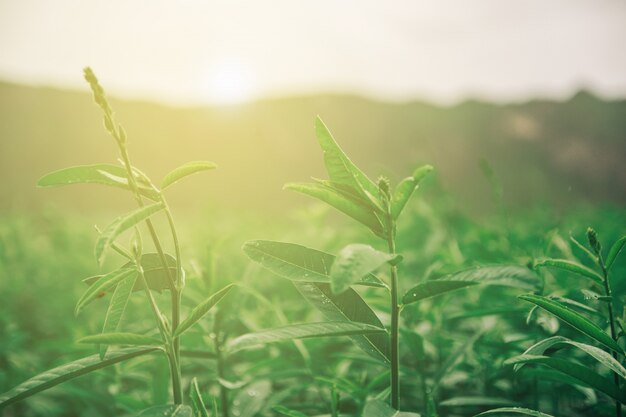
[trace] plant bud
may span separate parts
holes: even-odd
[[[601,250],[601,245],[597,237],[597,232],[593,229],[590,226],[587,230],[587,236],[589,244],[596,254],[599,254]]]
[[[391,199],[390,194],[390,187],[389,180],[381,175],[378,180],[378,187],[382,196],[386,197],[387,200]]]

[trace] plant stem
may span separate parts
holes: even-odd
[[[172,276],[156,231],[150,219],[146,219],[145,221],[163,267],[169,279],[171,296],[172,312],[172,324],[174,331],[178,325],[180,318],[179,304],[180,300],[180,296],[177,285]],[[175,405],[182,404],[181,372],[180,367],[178,337],[175,341],[171,341],[171,352],[168,356],[171,372],[173,396]],[[136,183],[125,144],[118,139],[119,150],[127,172],[129,184],[134,194],[139,207],[143,207],[144,203]],[[146,280],[145,285],[152,303],[157,306],[150,292]],[[168,214],[170,212],[162,196],[162,201]],[[177,248],[177,266],[180,262],[180,256]],[[178,249],[177,239],[176,239],[176,245]],[[171,215],[167,218],[170,219]]]
[[[602,270],[605,295],[608,299],[607,305],[608,307],[608,312],[610,327],[611,337],[617,342],[618,339],[616,330],[613,310],[612,293],[607,270],[600,252],[598,255],[598,262]],[[620,380],[618,374],[613,370],[614,383],[616,387],[616,391],[620,393]],[[622,417],[621,406],[620,401],[615,402],[616,417]],[[612,357],[617,361],[618,357],[615,351],[611,350]]]
[[[218,309],[218,311],[215,318],[214,333],[215,334],[214,343],[216,354],[217,374],[219,379],[223,380],[225,379],[224,360],[222,352],[222,343],[221,339],[222,335],[221,328],[221,315]],[[218,384],[219,386],[222,417],[229,417],[228,397],[228,393],[222,382],[218,380]]]
[[[391,356],[391,407],[399,411],[400,393],[399,366],[399,317],[400,307],[398,303],[398,280],[397,267],[395,264],[390,266],[391,282],[390,288],[391,296],[391,332],[390,336]],[[388,223],[389,229],[387,238],[389,254],[396,255],[395,240],[395,224],[390,212],[388,216],[389,221]]]

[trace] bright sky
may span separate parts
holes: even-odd
[[[470,96],[498,100],[521,100],[535,96],[562,98],[585,86],[607,97],[626,96],[626,2],[622,0],[431,0],[357,1],[235,0],[214,1],[204,0],[0,0],[0,79],[48,85],[85,88],[80,71],[90,64],[111,94],[181,103],[233,103],[261,97],[331,91],[353,93],[389,100],[424,98],[441,102],[453,102]]]

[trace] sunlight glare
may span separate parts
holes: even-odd
[[[249,75],[242,66],[235,63],[223,63],[210,69],[208,77],[206,81],[205,92],[206,98],[212,103],[220,105],[226,105],[239,104],[248,101],[252,98],[251,80]]]

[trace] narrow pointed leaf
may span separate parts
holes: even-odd
[[[620,252],[621,252],[623,248],[626,244],[626,234],[616,241],[611,247],[608,254],[605,263],[606,270],[610,270]]]
[[[11,404],[72,379],[132,358],[155,352],[157,348],[128,348],[108,353],[104,360],[100,359],[99,355],[94,355],[71,362],[49,370],[34,377],[24,382],[11,390],[0,395],[0,409]]]
[[[160,292],[165,289],[169,289],[170,287],[168,275],[168,271],[162,267],[162,263],[158,253],[147,253],[141,256],[141,263],[144,275],[149,285],[150,289]],[[166,253],[164,255],[170,273],[172,277],[176,277],[176,260],[170,255]],[[87,278],[82,281],[89,285],[94,283],[103,276],[101,275]],[[133,292],[139,291],[143,291],[143,284],[136,280],[133,288]],[[129,268],[134,267],[134,262],[128,262],[121,267],[124,268]]]
[[[121,166],[109,164],[95,164],[70,167],[52,172],[39,179],[37,183],[38,187],[49,187],[62,186],[74,184],[81,184],[92,183],[99,184],[121,188],[126,190],[130,190],[126,169]],[[138,183],[139,192],[143,195],[155,201],[159,199],[158,192],[144,184]]]
[[[232,352],[269,343],[298,339],[323,337],[342,336],[358,335],[380,333],[386,333],[385,329],[380,328],[366,324],[342,321],[336,322],[306,323],[284,326],[255,333],[246,334],[231,340],[228,346],[230,351]]]
[[[307,415],[303,413],[283,406],[277,405],[272,408],[273,410],[282,415],[289,417],[308,417]]]
[[[368,275],[383,265],[397,258],[397,255],[390,254],[379,251],[368,245],[360,244],[352,244],[343,248],[332,264],[330,273],[331,279],[331,290],[336,294],[343,292],[352,285],[362,280],[364,276]]]
[[[194,377],[191,382],[190,391],[190,398],[192,406],[194,417],[210,417],[208,410],[207,410],[201,395],[197,380],[198,379]]]
[[[476,396],[472,397],[455,397],[447,399],[438,403],[439,406],[448,407],[465,407],[488,406],[509,406],[516,405],[516,402],[505,398],[493,397],[485,397]]]
[[[589,268],[585,266],[572,261],[561,259],[540,259],[535,263],[535,267],[553,267],[570,272],[574,273],[591,280],[596,283],[602,285],[603,283],[603,279],[601,275]]]
[[[118,283],[113,294],[106,314],[102,332],[103,334],[116,332],[125,310],[129,298],[136,281],[137,274],[133,274]],[[105,356],[109,345],[104,344],[99,347],[101,359]]]
[[[531,290],[535,290],[539,284],[538,276],[534,272],[527,268],[516,265],[488,265],[472,268],[451,274],[438,279],[438,281],[448,280],[453,281],[466,281],[475,282],[483,284],[507,286]]]
[[[392,214],[394,218],[398,217],[404,208],[414,191],[418,188],[421,181],[424,178],[434,169],[431,165],[425,165],[415,170],[413,176],[405,178],[396,186],[391,203]]]
[[[383,227],[380,220],[375,213],[374,206],[365,206],[358,200],[350,199],[348,195],[340,192],[336,189],[320,183],[287,183],[284,188],[305,194],[323,201],[338,210],[364,225],[368,227],[372,232],[379,236],[384,236]]]
[[[308,302],[322,313],[327,320],[334,321],[359,322],[382,328],[383,324],[377,316],[357,292],[350,288],[341,294],[333,295],[329,284],[321,283],[294,282],[295,287]],[[371,334],[350,336],[354,343],[367,354],[383,363],[390,363],[390,351],[389,340],[386,334]]]
[[[621,378],[626,379],[626,370],[612,355],[605,351],[594,346],[573,341],[567,338],[559,336],[554,336],[543,340],[535,344],[526,350],[523,355],[544,355],[544,352],[552,347],[560,345],[571,345],[581,350],[591,356],[606,367],[619,375]],[[518,364],[515,367],[516,372],[522,366]]]
[[[402,299],[402,304],[410,304],[425,299],[448,293],[449,292],[465,288],[469,286],[477,285],[480,283],[473,281],[462,281],[440,280],[433,280],[421,283],[406,292]]]
[[[107,333],[89,336],[80,339],[78,343],[93,344],[115,344],[126,345],[149,346],[159,346],[163,344],[162,340],[138,334],[117,332],[119,333]]]
[[[220,290],[195,307],[189,314],[187,318],[178,326],[174,334],[174,337],[178,337],[182,334],[198,321],[230,291],[233,288],[234,284],[230,284]]]
[[[589,368],[570,361],[546,356],[526,355],[519,355],[505,361],[505,365],[526,364],[542,364],[554,369],[567,375],[583,384],[603,393],[620,402],[626,405],[626,394],[618,390],[611,379],[602,376],[594,372]]]
[[[331,283],[330,271],[336,256],[327,253],[296,244],[263,240],[253,240],[245,243],[243,249],[249,258],[281,277],[294,281],[317,282]],[[366,274],[358,284],[379,287],[385,287],[384,283],[371,274]]]
[[[359,191],[362,195],[368,199],[375,199],[378,194],[378,187],[353,163],[339,146],[322,120],[318,116],[315,121],[316,137],[323,151],[325,164],[330,180],[339,183],[347,185]]]
[[[545,413],[530,409],[518,407],[501,407],[503,408],[494,409],[483,412],[475,415],[475,417],[498,414],[501,415],[514,414],[518,414],[527,415],[533,417],[555,417]]]
[[[193,417],[193,413],[192,408],[186,405],[178,404],[180,405],[169,404],[167,405],[160,405],[154,406],[140,412],[136,417]]]
[[[78,301],[75,310],[75,314],[78,315],[84,307],[102,294],[116,286],[121,281],[137,275],[137,270],[133,267],[128,268],[122,268],[111,272],[98,278],[85,292]]]
[[[218,166],[212,162],[204,161],[195,161],[193,162],[189,162],[175,169],[166,175],[161,184],[161,188],[165,189],[176,182],[185,177],[198,172],[202,171],[215,169]]]
[[[96,258],[101,265],[105,249],[121,234],[125,231],[131,228],[150,217],[150,216],[163,209],[164,205],[161,203],[156,203],[138,209],[132,212],[119,217],[110,224],[101,234],[96,243],[95,252]]]
[[[532,303],[544,309],[582,333],[590,337],[606,347],[622,354],[624,353],[620,346],[605,332],[601,328],[584,316],[576,312],[556,301],[537,295],[528,294],[526,295],[520,295],[518,298]]]

